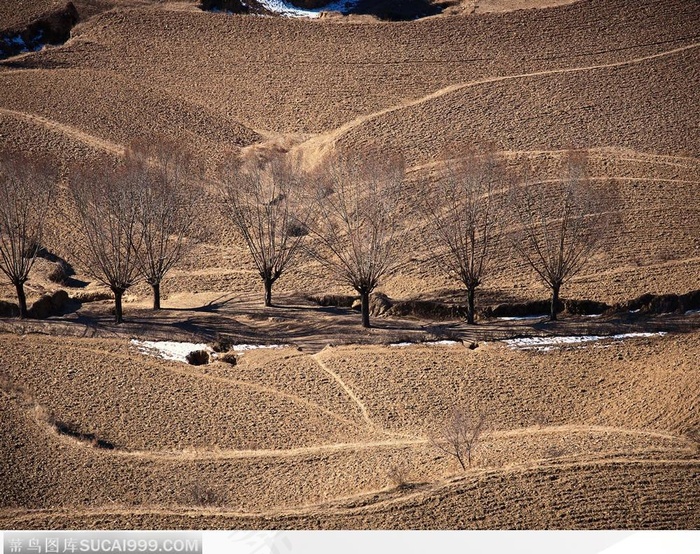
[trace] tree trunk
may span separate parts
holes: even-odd
[[[556,284],[556,285],[552,286],[552,295],[550,311],[550,321],[557,321],[557,311],[559,303],[559,299],[560,285]]]
[[[264,281],[265,294],[264,303],[264,307],[268,307],[272,306],[272,292],[273,280],[269,278],[265,278]]]
[[[28,318],[28,314],[26,296],[24,290],[24,282],[20,281],[15,283],[16,292],[18,297],[19,311],[19,315],[20,319],[24,319]]]
[[[120,324],[123,322],[122,307],[122,299],[124,291],[120,289],[112,289],[114,294],[115,308],[115,323]]]
[[[161,310],[160,283],[152,283],[151,285],[153,293],[153,310]]]
[[[468,287],[468,300],[467,323],[469,324],[474,324],[475,320],[475,287]]]
[[[362,327],[366,328],[370,328],[370,315],[369,296],[369,292],[361,292],[361,303],[362,323]]]

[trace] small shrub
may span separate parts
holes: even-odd
[[[65,307],[69,300],[69,296],[67,292],[63,290],[56,290],[51,296],[51,301],[54,314],[58,314],[62,313]]]
[[[400,490],[410,488],[409,482],[410,480],[410,471],[406,464],[401,462],[392,463],[387,471],[387,477],[395,489]]]
[[[21,255],[25,258],[31,258],[36,256],[40,256],[45,249],[35,240],[30,240],[25,246],[24,250]]]
[[[386,313],[393,305],[391,300],[386,294],[379,292],[374,292],[370,297],[370,311],[371,315],[376,316],[380,316]]]
[[[303,237],[309,235],[309,229],[304,223],[289,223],[287,232],[290,237]]]
[[[77,301],[81,303],[85,303],[101,301],[106,300],[112,300],[114,297],[113,293],[109,291],[99,290],[93,291],[83,291],[77,292],[72,294],[72,298]]]
[[[51,316],[62,314],[66,304],[69,300],[69,297],[66,291],[62,290],[58,290],[51,294],[44,295],[35,302],[33,304],[28,311],[29,318],[40,319],[45,319]]]
[[[204,350],[197,350],[189,353],[186,357],[187,362],[191,365],[197,366],[201,365],[205,365],[209,363],[210,359],[209,353]]]
[[[423,300],[396,301],[389,309],[386,313],[398,317],[413,317],[425,319],[444,320],[464,318],[466,314],[466,308],[458,305],[449,305],[439,302]]]
[[[443,429],[439,437],[432,439],[433,445],[441,451],[456,458],[463,470],[472,466],[472,460],[474,451],[487,430],[487,422],[486,415],[482,413],[473,416],[461,409],[455,409]]]
[[[343,307],[350,308],[358,298],[357,296],[327,294],[329,295],[313,295],[305,297],[308,300],[324,307]]]
[[[609,305],[605,303],[591,300],[564,300],[564,306],[565,312],[571,315],[594,315],[601,314],[610,309]]]
[[[235,353],[233,352],[227,352],[218,358],[218,359],[223,362],[231,365],[234,366],[237,364],[237,357]]]
[[[218,491],[210,487],[203,485],[200,483],[196,483],[190,487],[188,493],[184,499],[186,503],[196,506],[219,506],[223,504],[223,501]]]
[[[225,353],[231,349],[232,345],[231,339],[220,337],[209,345],[215,353]]]
[[[53,315],[54,310],[53,307],[52,296],[47,294],[35,301],[28,311],[28,317],[35,319],[45,319]]]

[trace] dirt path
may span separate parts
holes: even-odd
[[[685,169],[700,169],[700,158],[654,154],[614,147],[599,147],[586,149],[591,158],[614,159],[618,161],[670,166]],[[506,150],[495,152],[495,155],[507,159],[521,157],[551,156],[562,157],[568,154],[570,150]],[[432,169],[440,166],[444,162],[440,160],[419,164],[407,169],[407,173],[413,173]],[[687,163],[679,163],[683,161]]]
[[[435,91],[425,96],[358,117],[329,132],[318,135],[299,145],[302,153],[320,151],[336,142],[344,135],[363,124],[387,114],[413,107],[464,89],[481,85],[505,81],[561,74],[574,73],[628,66],[637,64],[652,60],[669,56],[700,47],[700,41],[691,44],[658,53],[610,63],[563,68],[500,76],[488,77],[467,82],[453,84]]]
[[[359,409],[365,421],[370,429],[376,429],[375,423],[374,423],[369,416],[368,411],[364,403],[361,401],[350,387],[346,385],[339,375],[333,371],[319,358],[318,353],[311,356],[322,370],[334,379],[356,405]]]
[[[124,151],[124,147],[108,140],[102,139],[84,132],[74,127],[60,123],[38,115],[4,108],[0,108],[0,114],[4,114],[9,116],[25,120],[38,125],[43,126],[50,130],[59,132],[95,149],[104,151],[117,156],[123,155]]]
[[[255,391],[280,397],[324,414],[341,423],[349,425],[357,425],[357,422],[346,418],[316,403],[297,395],[285,392],[278,389],[246,381],[202,373],[185,366],[181,369],[173,366],[164,360],[148,359],[147,355],[142,355],[143,359],[136,358],[128,354],[117,352],[109,352],[109,356],[127,362],[133,362],[137,359],[139,365],[161,370],[166,370],[175,374],[197,379],[202,379],[219,383],[249,388]],[[105,351],[95,348],[79,346],[72,344],[66,344],[65,348],[87,353],[105,356]]]
[[[400,448],[418,446],[429,444],[428,439],[416,438],[412,439],[391,439],[379,441],[339,443],[279,450],[271,449],[240,450],[200,451],[194,450],[172,451],[137,451],[95,450],[108,455],[112,455],[154,460],[167,460],[174,461],[195,459],[199,461],[266,458],[280,459],[289,458],[302,458],[347,451]]]

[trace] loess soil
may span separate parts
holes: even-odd
[[[64,186],[47,216],[55,231],[44,246],[76,269],[65,285],[49,280],[54,263],[40,259],[26,286],[30,303],[61,288],[72,297],[60,313],[42,321],[0,320],[0,528],[700,528],[700,314],[607,314],[598,318],[566,315],[559,323],[481,318],[478,326],[413,317],[376,317],[374,329],[362,330],[352,308],[314,305],[307,297],[353,292],[329,280],[315,261],[304,259],[275,285],[273,308],[262,308],[262,285],[243,246],[221,216],[209,177],[228,156],[290,152],[313,169],[339,146],[358,149],[373,141],[404,155],[409,166],[400,209],[405,215],[398,255],[403,263],[383,280],[379,290],[395,300],[464,304],[465,294],[433,261],[422,237],[429,229],[416,210],[416,200],[436,178],[436,162],[453,143],[490,142],[514,172],[527,163],[543,188],[561,180],[564,152],[573,146],[589,152],[591,178],[618,218],[601,249],[562,291],[563,296],[615,305],[645,294],[680,294],[700,289],[700,110],[700,3],[692,0],[494,0],[427,3],[426,18],[385,22],[371,15],[325,16],[313,20],[204,11],[198,1],[74,0],[79,19],[66,42],[0,60],[0,137],[1,144],[53,158],[63,186],[73,164],[118,158],[132,139],[162,136],[186,143],[205,170],[192,184],[202,192],[197,210],[208,236],[163,282],[163,312],[149,311],[149,287],[142,283],[127,292],[124,326],[112,325],[109,295],[70,254],[78,239]],[[498,215],[504,232],[477,298],[478,307],[542,300],[548,292],[512,253],[507,239],[514,229],[512,214],[500,205]],[[129,339],[211,342],[223,337],[240,344],[285,344],[285,348],[239,353],[235,366],[218,361],[199,367],[144,356]],[[455,406],[487,414],[489,427],[467,472],[432,444]],[[666,335],[563,347],[546,352],[511,350],[500,340],[513,337],[664,331]],[[24,32],[68,2],[8,0],[0,5],[0,38]],[[14,288],[1,280],[0,300],[14,302]],[[453,345],[429,345],[438,339],[456,339]],[[426,342],[400,348],[391,343]]]

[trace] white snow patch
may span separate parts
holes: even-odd
[[[538,320],[548,316],[545,315],[531,315],[527,316],[516,316],[498,317],[497,320],[508,321],[519,321],[534,320]]]
[[[201,343],[178,342],[172,341],[144,341],[132,339],[131,344],[137,347],[142,354],[158,357],[163,359],[187,363],[186,356],[193,351],[204,350],[211,354],[213,351],[208,345]]]
[[[646,338],[656,336],[664,336],[666,332],[658,332],[654,333],[646,332],[633,332],[608,336],[588,335],[570,336],[534,337],[507,339],[503,341],[507,346],[514,349],[527,350],[549,351],[556,347],[564,345],[574,345],[605,340],[622,340],[630,338]]]
[[[131,344],[137,347],[142,354],[158,357],[163,359],[187,363],[186,356],[193,351],[202,350],[207,351],[214,359],[217,355],[209,345],[202,343],[198,343],[167,341],[144,341],[132,339]],[[287,345],[267,345],[239,344],[231,346],[231,350],[237,352],[242,352],[257,349],[274,349],[283,348]]]
[[[230,350],[240,352],[257,349],[279,349],[287,347],[287,345],[280,344],[266,345],[242,344],[232,345]]]
[[[458,341],[450,340],[436,340],[438,341],[414,342],[403,342],[391,343],[387,346],[392,347],[407,347],[416,345],[437,346],[452,346],[460,343]]]
[[[287,17],[308,18],[318,18],[322,12],[334,11],[346,14],[351,12],[360,0],[347,0],[333,1],[319,8],[311,9],[298,8],[289,2],[282,0],[258,0],[261,5],[270,11]]]
[[[685,312],[684,311],[684,315],[700,314],[700,309],[696,309],[694,310],[689,310]]]

